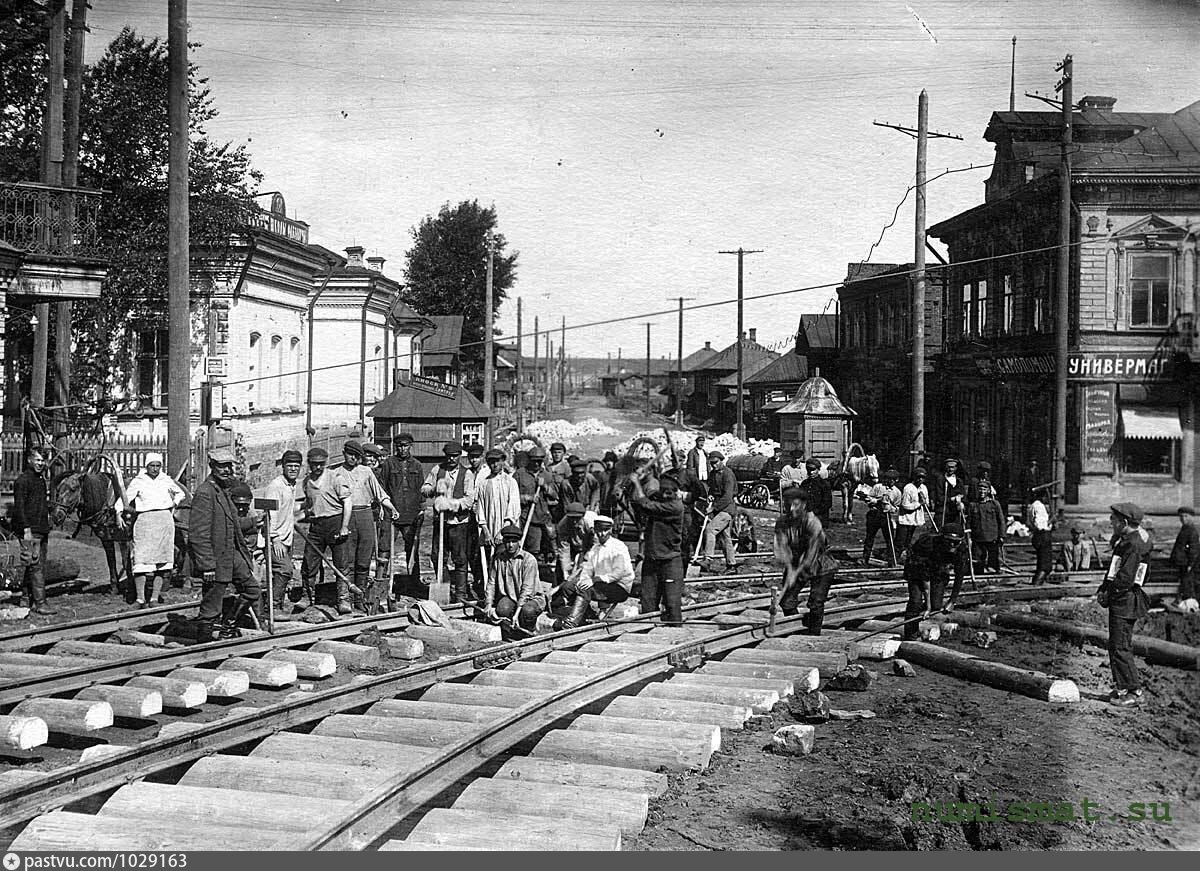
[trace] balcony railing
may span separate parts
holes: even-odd
[[[29,254],[81,259],[102,260],[98,227],[103,193],[95,190],[64,188],[25,182],[0,182],[0,240]]]

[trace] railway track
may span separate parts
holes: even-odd
[[[654,614],[535,637],[295,694],[206,723],[171,725],[153,738],[57,769],[0,779],[0,823],[14,833],[12,850],[335,849],[442,850],[455,849],[613,849],[644,825],[648,798],[666,789],[661,771],[703,770],[719,746],[721,729],[740,729],[754,713],[764,713],[796,687],[816,688],[820,669],[837,670],[856,654],[855,633],[832,631],[819,638],[789,637],[803,628],[799,618],[780,618],[771,634],[761,623],[729,626],[720,621],[768,605],[768,596],[753,595],[686,606],[684,627],[663,627]],[[905,602],[895,598],[828,609],[828,626],[896,614]]]

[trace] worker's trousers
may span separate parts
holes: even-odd
[[[873,552],[875,539],[878,533],[882,530],[886,549],[885,558],[893,567],[896,563],[895,559],[899,554],[899,550],[892,538],[892,528],[887,515],[882,512],[874,510],[869,510],[866,515],[863,557],[864,564],[868,564]]]
[[[821,635],[825,605],[834,577],[833,571],[810,578],[802,578],[790,588],[784,592],[780,600],[780,608],[785,616],[797,615],[800,594],[806,586],[810,587],[807,605],[808,610],[802,621],[807,628],[810,635]]]
[[[719,511],[710,518],[705,534],[704,557],[706,561],[711,560],[715,555],[716,544],[719,538],[722,547],[727,567],[731,567],[736,565],[735,551],[732,539],[732,515],[726,511]]]
[[[663,622],[668,625],[682,625],[682,592],[684,584],[684,571],[681,557],[677,556],[664,559],[647,558],[642,564],[640,612],[644,614],[664,610]]]

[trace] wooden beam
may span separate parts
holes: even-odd
[[[1049,702],[1066,703],[1079,701],[1079,691],[1074,682],[1044,674],[978,658],[923,642],[905,641],[900,645],[900,655],[909,662],[962,679]]]

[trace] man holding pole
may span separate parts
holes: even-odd
[[[236,610],[222,623],[223,636],[234,637],[234,628],[244,612],[259,603],[261,595],[259,584],[253,573],[253,558],[240,527],[239,517],[229,492],[233,484],[233,453],[226,449],[215,449],[209,455],[210,474],[197,488],[194,496],[189,528],[189,540],[193,570],[202,580],[202,598],[196,625],[196,638],[204,642],[212,640],[215,623],[222,615],[227,590],[231,582],[240,593]]]
[[[559,489],[555,476],[543,467],[546,454],[540,447],[536,446],[528,452],[527,468],[518,468],[514,477],[519,488],[522,508],[527,512],[525,520],[526,535],[523,547],[536,557],[543,554],[551,555],[556,551],[553,511],[559,500]]]
[[[273,587],[273,605],[277,609],[282,607],[290,583],[295,573],[293,551],[296,495],[302,459],[298,450],[286,450],[279,460],[281,474],[271,481],[265,492],[265,498],[273,500],[277,503],[277,508],[271,512],[271,523],[268,531]]]
[[[323,448],[315,447],[308,450],[307,459],[309,473],[303,483],[305,498],[305,515],[309,522],[309,532],[305,539],[305,549],[302,567],[302,579],[311,604],[316,604],[315,589],[326,549],[330,550],[335,571],[344,575],[348,566],[347,549],[353,504],[350,497],[350,484],[341,471],[327,469],[328,453]],[[337,581],[337,607],[340,614],[351,614],[349,588],[340,577]]]
[[[352,510],[347,543],[347,555],[352,571],[348,587],[355,598],[355,603],[361,608],[366,604],[363,600],[369,581],[372,557],[374,556],[377,542],[374,505],[381,505],[390,515],[393,522],[400,516],[372,469],[363,464],[365,453],[362,445],[356,440],[346,440],[343,449],[343,471],[349,483]]]
[[[422,501],[422,490],[425,474],[421,463],[411,456],[412,435],[401,432],[394,441],[394,455],[383,462],[381,469],[382,482],[400,517],[394,523],[395,530],[402,538],[406,556],[405,564],[410,584],[420,584],[420,533],[423,522]],[[395,599],[400,591],[393,587],[388,600]]]
[[[460,462],[463,451],[462,446],[456,442],[447,442],[443,448],[444,460],[429,473],[422,487],[422,495],[434,498],[434,508],[437,513],[437,526],[434,533],[433,549],[436,565],[441,569],[437,582],[444,583],[448,563],[452,602],[465,602],[472,596],[466,574],[471,560],[468,552],[470,524],[475,497],[474,474]]]
[[[887,548],[887,557],[889,566],[895,567],[897,563],[897,552],[894,536],[894,525],[901,501],[902,494],[896,486],[898,471],[889,468],[883,474],[883,483],[877,483],[869,472],[865,482],[855,494],[868,505],[865,524],[865,534],[862,565],[869,567],[876,535],[882,530]]]

